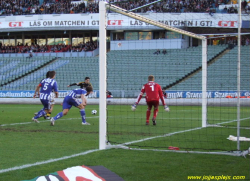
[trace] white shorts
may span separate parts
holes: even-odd
[[[49,100],[51,105],[54,105],[55,103],[55,93],[53,92],[51,92]]]

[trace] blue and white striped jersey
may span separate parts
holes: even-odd
[[[69,97],[76,98],[81,98],[81,95],[84,94],[84,95],[88,92],[86,90],[82,89],[75,89],[71,91],[70,91],[67,96]]]
[[[41,82],[40,97],[40,99],[44,100],[48,100],[50,99],[50,95],[52,91],[57,92],[58,92],[57,82],[54,79],[48,78],[44,79]]]

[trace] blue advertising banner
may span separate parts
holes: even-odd
[[[200,91],[165,91],[168,99],[179,98],[202,98],[202,92]],[[227,96],[236,97],[237,97],[237,91],[208,91],[207,94],[207,98],[226,98]],[[248,91],[241,91],[240,96],[250,96],[250,92]]]
[[[202,98],[202,92],[200,91],[165,91],[168,99],[183,98]],[[34,91],[0,91],[0,98],[22,98],[29,97],[29,98],[33,97]],[[208,91],[207,94],[207,98],[226,98],[227,96],[236,97],[237,97],[237,91]],[[92,98],[99,98],[99,90],[94,90],[94,92],[90,95],[87,97]],[[59,97],[62,98],[66,96],[68,94],[69,90],[61,90],[63,91],[59,91]],[[241,91],[240,97],[241,96],[250,96],[250,91]]]
[[[34,91],[0,91],[0,99],[1,97],[4,98],[29,98],[33,97],[34,93]],[[59,91],[59,98],[62,98],[66,96],[70,91],[71,90],[61,90],[63,91]],[[87,97],[92,98],[98,98],[99,96],[99,91],[95,91],[94,89],[94,92],[90,95]]]

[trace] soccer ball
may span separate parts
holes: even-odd
[[[95,115],[96,113],[97,115],[97,110],[92,110],[91,114]]]

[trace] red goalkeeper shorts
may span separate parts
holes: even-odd
[[[148,109],[151,110],[152,108],[153,105],[155,109],[157,109],[159,105],[159,101],[155,100],[151,101],[147,101]]]

